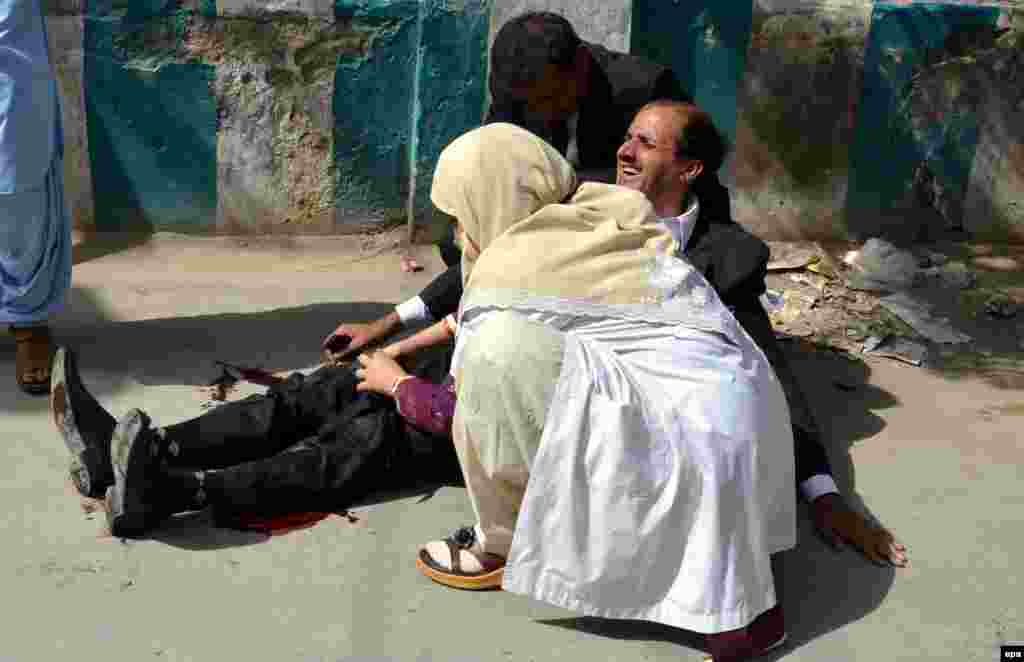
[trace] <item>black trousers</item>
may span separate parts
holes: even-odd
[[[297,372],[264,394],[225,404],[196,418],[164,428],[171,474],[205,470],[204,488],[207,500],[217,514],[230,515],[241,513],[269,516],[293,512],[338,510],[372,494],[426,484],[460,483],[461,474],[451,438],[428,434],[407,423],[398,413],[391,398],[369,393],[356,393],[354,367],[324,367],[307,377]],[[438,382],[445,373],[450,357],[451,346],[424,353],[409,372]]]
[[[455,241],[455,227],[452,223],[447,228],[443,237],[438,244],[439,253],[446,267],[450,267],[460,262],[461,258],[461,252]]]

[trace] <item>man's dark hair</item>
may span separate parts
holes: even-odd
[[[703,163],[705,172],[716,173],[722,165],[729,151],[729,145],[723,134],[718,130],[709,114],[694,104],[680,101],[660,99],[647,104],[640,111],[656,107],[672,109],[683,120],[680,132],[676,137],[675,151],[677,158],[698,160]]]
[[[491,90],[494,97],[506,97],[510,91],[541,79],[547,65],[554,64],[568,73],[574,66],[577,52],[582,42],[567,19],[553,12],[528,12],[508,20],[497,33],[491,51]]]

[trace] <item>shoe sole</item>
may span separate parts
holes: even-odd
[[[416,563],[418,570],[432,580],[449,587],[465,590],[472,590],[476,591],[501,589],[504,567],[499,568],[485,574],[466,576],[453,574],[437,570],[426,563],[418,557]]]
[[[152,460],[152,444],[143,439],[142,431],[149,427],[150,418],[138,409],[130,411],[116,426],[112,440],[114,483],[106,491],[106,507],[108,523],[112,535],[116,537],[138,537],[152,527],[151,509],[147,507],[145,498],[147,466]]]
[[[77,489],[82,495],[89,496],[91,491],[91,483],[90,474],[84,457],[87,447],[77,427],[68,391],[66,363],[68,358],[65,348],[60,347],[55,354],[51,368],[50,410],[53,421],[61,435],[67,449],[72,457],[70,475]]]
[[[788,635],[785,632],[777,641],[753,655],[753,659],[766,655],[771,652],[774,651],[784,645],[788,639]],[[703,662],[714,662],[713,657],[705,657]]]
[[[768,653],[784,645],[788,639],[788,633],[783,633],[783,635],[774,643],[770,645],[760,652],[759,655],[763,655]]]
[[[84,496],[95,498],[102,498],[107,487],[113,483],[113,472],[109,465],[109,458],[104,459],[107,466],[95,466],[97,462],[104,462],[103,457],[90,462],[90,451],[96,454],[102,455],[102,449],[91,449],[82,435],[76,419],[71,399],[71,381],[80,382],[73,353],[63,347],[59,347],[54,357],[51,367],[51,376],[50,409],[54,423],[58,429],[71,456],[70,476],[77,490]]]

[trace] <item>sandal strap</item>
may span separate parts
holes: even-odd
[[[14,336],[16,343],[30,342],[35,341],[44,341],[50,339],[50,334],[49,327],[45,325],[38,325],[40,326],[22,327],[9,326],[10,333]]]
[[[451,572],[454,574],[462,574],[461,563],[459,556],[462,549],[459,545],[455,543],[450,539],[445,539],[444,541],[448,547],[451,561]]]
[[[447,539],[464,549],[470,549],[476,541],[476,536],[475,529],[469,525],[458,529]]]

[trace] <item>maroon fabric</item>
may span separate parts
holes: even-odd
[[[278,384],[284,380],[265,370],[258,368],[252,368],[233,365],[220,361],[216,361],[232,378],[246,381],[260,385],[271,386]]]
[[[415,377],[401,381],[395,395],[399,412],[405,420],[423,431],[440,436],[450,437],[456,401],[456,396],[453,379],[450,375],[440,384],[435,384],[427,380]]]
[[[752,659],[762,653],[765,649],[779,641],[785,634],[784,620],[781,605],[777,605],[760,615],[749,625],[743,628],[707,636],[708,651],[711,655],[713,662],[744,662]]]
[[[301,512],[272,517],[262,517],[250,514],[237,514],[228,521],[218,521],[219,526],[238,530],[259,532],[269,535],[279,535],[301,529],[310,528],[332,514],[325,512]]]

